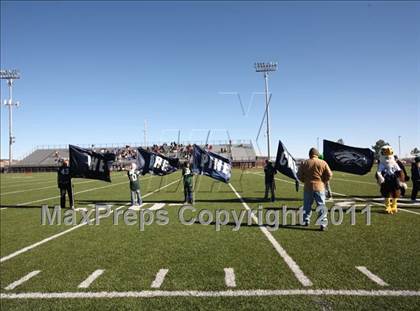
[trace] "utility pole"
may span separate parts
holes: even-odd
[[[15,141],[15,137],[13,135],[13,129],[12,110],[13,106],[18,107],[20,103],[18,101],[13,103],[13,83],[15,79],[20,79],[20,75],[19,71],[14,69],[15,70],[0,70],[0,78],[7,80],[8,87],[9,93],[9,99],[4,101],[4,105],[8,107],[9,111],[8,115],[9,119],[9,172],[11,171],[12,161],[13,161],[12,150],[12,145]]]
[[[319,145],[320,137],[317,137],[317,147],[318,153],[320,151],[319,148],[320,148]]]
[[[269,72],[273,72],[277,70],[277,63],[273,62],[269,62],[271,63],[255,63],[255,68],[256,72],[263,72],[264,74],[265,87],[266,117],[266,124],[267,146],[267,157],[269,161],[270,159],[270,123],[269,104],[269,100],[268,79],[268,74]]]

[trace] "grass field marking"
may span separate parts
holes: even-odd
[[[99,269],[97,270],[96,270],[90,275],[89,275],[87,279],[86,279],[78,285],[78,288],[88,288],[99,276],[103,274],[105,270]]]
[[[19,186],[24,185],[33,184],[37,184],[56,183],[57,181],[57,177],[55,176],[47,177],[45,176],[30,180],[13,181],[15,182],[2,181],[2,189],[6,188]]]
[[[419,212],[415,212],[410,210],[407,210],[403,208],[399,208],[399,210],[410,213],[418,215],[420,215],[420,213]]]
[[[122,182],[121,182],[108,185],[105,186],[92,188],[80,191],[73,193],[73,195],[74,195],[91,191],[93,191],[101,189],[118,185],[125,183],[126,181]],[[16,206],[23,206],[28,205],[34,203],[45,201],[47,200],[59,198],[60,197],[59,195],[57,196],[51,197],[37,200],[28,202],[22,203],[17,204]],[[143,180],[152,178],[150,177],[144,179]],[[8,209],[6,208],[2,208],[2,210],[4,209]]]
[[[56,182],[56,179],[51,178],[47,178],[43,177],[45,178],[33,179],[35,180],[19,181],[10,182],[6,181],[2,181],[2,188],[13,187],[21,185],[25,185],[28,183],[35,183],[39,184],[44,183],[49,183]],[[49,180],[44,180],[47,179]]]
[[[152,282],[151,287],[152,288],[160,288],[164,281],[165,277],[169,270],[167,269],[160,269],[156,275],[155,280]]]
[[[32,249],[48,242],[57,238],[70,232],[86,225],[92,221],[94,221],[94,219],[93,219],[89,222],[85,222],[78,225],[72,227],[66,230],[49,237],[42,240],[19,250],[6,256],[0,258],[0,263],[4,262],[10,259],[28,251]]]
[[[268,229],[264,226],[259,226],[260,229],[271,243],[277,252],[283,259],[290,269],[291,269],[295,276],[303,286],[312,286],[313,284],[309,279],[303,272],[297,264],[288,254],[285,250],[273,236]],[[236,190],[230,182],[229,184],[232,190],[239,199],[246,210],[250,212],[252,218],[257,225],[258,223],[258,219],[247,204]]]
[[[224,268],[225,276],[225,283],[227,287],[236,287],[236,284],[234,270],[233,268]]]
[[[358,200],[364,202],[369,202],[369,200],[357,197],[355,197],[349,198],[351,197],[347,198],[350,200],[351,199]],[[401,208],[398,209],[405,212],[412,213],[418,215],[420,215],[420,213],[408,210]],[[290,181],[280,179],[278,178],[274,178],[277,180],[288,183],[293,184],[295,183]],[[348,195],[342,193],[332,192],[332,193],[336,195],[348,197]],[[258,175],[263,177],[264,175],[257,173],[251,172],[251,174],[253,174]],[[376,204],[382,206],[384,206],[384,204],[377,202],[373,202]],[[407,204],[403,203],[405,207]],[[409,206],[411,206],[410,204]],[[414,206],[416,206],[415,204]]]
[[[13,290],[13,289],[27,281],[41,272],[40,270],[36,270],[29,273],[20,279],[12,283],[5,287],[5,290]]]
[[[158,210],[164,207],[165,205],[165,203],[155,203],[149,208],[147,209],[152,210]]]
[[[0,194],[0,196],[6,195],[19,193],[40,190],[51,188],[58,188],[57,184],[55,183],[56,184],[52,186],[48,186],[39,188],[34,188],[23,190],[14,191],[3,193]],[[82,184],[94,182],[96,180],[90,180],[88,181],[81,182],[77,183],[72,184],[74,185],[77,185]]]
[[[279,296],[347,296],[370,297],[420,297],[420,291],[416,290],[352,290],[322,289],[312,290],[308,289],[266,290],[260,290],[236,290],[214,291],[198,291],[194,290],[178,291],[169,291],[155,290],[119,292],[115,291],[109,292],[49,292],[45,293],[39,292],[17,293],[0,293],[0,299],[75,299],[114,298],[142,298],[165,297],[256,297]]]
[[[148,204],[149,203],[142,203],[142,204],[138,206],[139,205],[134,205],[129,207],[128,210],[139,211],[140,211],[142,207]]]
[[[107,185],[99,187],[96,187],[84,190],[79,191],[74,193],[74,195],[98,190],[115,186],[127,183],[127,181],[123,181],[123,182],[114,183]],[[37,200],[32,201],[28,202],[22,203],[17,204],[17,206],[22,206],[30,204],[44,201],[53,199],[60,198],[59,194],[58,196],[51,197]],[[145,179],[150,179],[151,177],[147,178]]]
[[[32,249],[48,242],[57,238],[70,232],[86,225],[96,220],[93,217],[90,221],[81,223],[82,224],[77,225],[66,230],[49,237],[42,240],[33,244],[23,248],[13,253],[6,256],[0,258],[0,263],[4,262],[10,259],[28,251]],[[160,190],[169,186],[179,181],[181,179],[178,179],[157,189],[152,192],[148,193],[142,197],[147,197],[155,193]],[[127,203],[123,205],[122,205],[114,210],[112,210],[110,214],[107,216],[110,216],[115,210],[119,210],[124,207],[130,204],[131,203]],[[105,216],[103,216],[99,218],[103,218]]]
[[[21,182],[23,183],[18,183],[11,185],[2,186],[0,189],[2,191],[8,190],[12,190],[18,187],[18,186],[20,187],[24,186],[23,187],[30,185],[27,183],[25,183]],[[42,178],[41,181],[32,181],[32,184],[38,184],[36,185],[47,184],[56,184],[57,182],[56,180],[42,181]]]
[[[45,176],[44,174],[44,176],[30,177],[21,177],[21,179],[30,179],[28,180],[11,180],[7,178],[0,178],[2,179],[1,182],[5,184],[12,185],[16,185],[22,183],[29,182],[33,182],[37,180],[45,180],[44,182],[50,181],[57,177],[53,176]],[[1,176],[3,176],[2,174]]]
[[[364,266],[356,266],[356,269],[366,276],[371,280],[377,284],[381,286],[389,286],[389,284],[388,284],[381,279],[381,278],[374,274],[370,271]]]
[[[46,186],[39,188],[33,188],[22,190],[13,191],[2,193],[0,193],[0,196],[11,194],[19,193],[23,192],[27,192],[31,191],[40,190],[57,187],[57,181],[55,180],[51,180],[53,181],[48,181],[48,183],[52,183],[54,184],[50,186]],[[97,181],[98,180],[89,180],[87,181],[76,182],[72,184],[74,185],[77,185],[82,184],[89,183]],[[34,182],[37,184],[45,183],[47,182]],[[121,176],[115,176],[115,178],[119,177]]]
[[[366,184],[378,186],[378,183],[374,182],[359,181],[347,179],[343,178],[333,177],[333,180],[338,180],[350,182],[364,184]],[[412,189],[411,187],[407,185],[407,189]]]

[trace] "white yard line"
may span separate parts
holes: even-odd
[[[39,180],[24,181],[12,183],[2,182],[3,187],[2,185],[1,189],[12,187],[23,186],[27,185],[30,181],[31,184],[37,184],[37,185],[41,184],[52,183],[56,183],[56,179],[47,180],[43,179],[37,179]]]
[[[21,249],[13,253],[6,256],[0,258],[0,263],[4,262],[10,259],[28,251],[32,249],[48,242],[57,238],[70,232],[86,225],[91,222],[95,219],[92,219],[91,221],[77,225],[59,233],[44,239],[40,241],[28,246]]]
[[[74,195],[98,190],[115,186],[127,183],[127,181],[122,181],[124,182],[114,183],[99,187],[92,188],[80,191],[74,193]],[[45,201],[53,199],[60,198],[59,194],[58,196],[51,197],[27,202],[23,203],[17,204],[17,206],[21,206],[28,205],[34,203]]]
[[[28,251],[32,249],[48,242],[77,229],[95,221],[94,217],[87,222],[82,223],[59,233],[44,239],[40,241],[28,246],[21,249],[13,253],[6,256],[0,258],[0,263],[4,262],[19,255]],[[179,179],[176,180],[157,189],[152,192],[148,193],[142,197],[147,197],[179,181]],[[119,210],[124,207],[130,204],[131,203],[127,203],[127,204],[122,205],[114,210],[111,211],[110,216],[115,210]]]
[[[313,284],[309,279],[303,272],[297,264],[288,254],[285,250],[273,236],[268,229],[264,226],[259,226],[260,229],[271,243],[272,245],[288,266],[291,269],[295,276],[303,286],[312,286]],[[249,211],[254,222],[258,225],[258,219],[252,211],[251,209],[232,185],[230,182],[229,185],[235,194],[240,200],[245,209]]]
[[[381,286],[388,286],[388,284],[381,279],[381,278],[374,274],[365,267],[363,266],[356,266],[357,271],[358,270],[366,276],[371,280],[377,284]]]
[[[156,275],[155,280],[152,282],[151,287],[152,288],[160,288],[164,281],[165,277],[169,270],[167,269],[160,269]]]
[[[364,202],[369,202],[371,201],[362,198],[356,197],[348,197],[349,196],[347,195],[342,193],[332,192],[333,194],[341,196],[344,196],[349,198],[350,201],[352,199]],[[402,211],[418,215],[420,215],[420,213],[412,211],[402,208],[397,208]],[[290,181],[284,180],[277,178],[274,179],[287,183],[294,184],[296,183]],[[409,206],[418,207],[417,205],[410,205],[406,203],[398,203],[401,205],[405,206]],[[264,175],[258,173],[250,172],[253,174],[264,177]],[[378,205],[384,206],[384,204],[377,202],[373,202]]]
[[[19,193],[40,190],[51,188],[57,188],[57,184],[55,183],[56,184],[52,186],[48,186],[39,188],[34,188],[22,190],[8,192],[2,193],[1,192],[0,196],[6,195]],[[94,182],[96,180],[90,180],[88,181],[81,182],[77,183],[72,184],[74,185],[77,185],[82,184]]]
[[[333,180],[340,180],[350,182],[362,184],[366,184],[378,186],[378,184],[374,182],[359,181],[348,179],[341,178],[335,177],[333,177]],[[411,187],[407,185],[407,189],[410,189],[411,191]]]
[[[410,213],[418,215],[420,215],[420,213],[419,212],[415,212],[410,210],[407,210],[403,208],[398,208],[398,210],[399,210]]]
[[[225,276],[225,283],[227,287],[236,287],[236,284],[234,270],[233,268],[224,268]]]
[[[164,207],[165,205],[165,203],[156,203],[152,205],[149,209],[150,210],[158,210]]]
[[[41,272],[40,270],[36,270],[29,273],[20,279],[12,283],[5,287],[5,290],[13,290],[13,289],[27,281]]]
[[[139,211],[143,208],[141,207],[143,207],[149,203],[142,203],[141,205],[137,205],[131,206],[128,208],[128,210]]]
[[[125,181],[123,182],[122,182],[111,184],[105,186],[92,188],[80,191],[73,193],[73,195],[79,194],[83,193],[97,190],[105,188],[111,187],[125,183],[127,182]],[[58,196],[51,197],[27,202],[17,204],[16,206],[23,206],[28,205],[34,203],[40,202],[53,199],[60,198],[59,194]],[[2,208],[2,210],[4,209],[8,209],[6,208]],[[149,178],[145,178],[147,179],[151,178],[150,176]]]
[[[77,288],[88,288],[99,276],[103,274],[104,270],[99,269],[95,271],[91,274],[90,276],[77,286],[79,287]]]
[[[275,296],[349,296],[372,297],[420,297],[420,291],[416,290],[341,290],[331,289],[305,290],[301,289],[275,290],[257,290],[236,290],[214,291],[199,291],[195,290],[177,291],[148,290],[144,291],[133,291],[119,292],[115,291],[109,292],[54,292],[45,293],[39,292],[17,293],[0,293],[0,299],[81,299],[104,298],[142,298],[165,297],[252,297]]]

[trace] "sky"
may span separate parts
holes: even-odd
[[[317,137],[335,141],[341,137],[347,145],[370,147],[379,139],[387,140],[398,152],[398,136],[401,136],[401,152],[404,156],[420,143],[420,2],[333,2],[251,2],[213,2],[59,1],[1,1],[1,69],[18,68],[22,78],[14,83],[14,99],[21,102],[21,106],[13,111],[13,125],[16,142],[13,146],[15,158],[21,158],[37,145],[123,143],[144,142],[144,124],[147,119],[147,141],[176,141],[180,130],[181,141],[205,141],[210,129],[209,141],[239,139],[252,140],[257,149],[256,139],[265,108],[263,74],[255,72],[254,62],[278,62],[278,70],[269,75],[271,138],[273,155],[280,139],[295,157],[305,157],[310,147],[317,146]],[[8,122],[7,107],[1,106],[1,158],[8,158]],[[257,142],[262,154],[266,154],[266,138],[263,132]],[[1,80],[1,100],[8,99],[7,81]]]

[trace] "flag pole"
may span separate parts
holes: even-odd
[[[196,194],[195,196],[196,190],[195,192],[196,188],[198,190],[201,184],[201,181],[203,173],[202,174],[203,168],[203,160],[201,164],[201,172],[200,176],[199,176],[194,184],[194,186],[198,183],[197,187],[194,187],[193,192],[193,205],[195,205],[195,204]],[[207,135],[204,147],[208,144],[209,139],[211,132],[211,130],[209,130]]]

